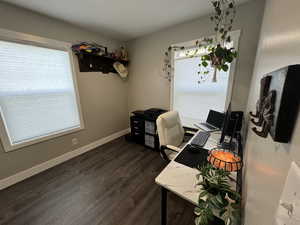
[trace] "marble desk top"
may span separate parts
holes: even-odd
[[[159,185],[174,193],[184,199],[195,205],[198,205],[198,198],[200,191],[196,184],[198,181],[196,178],[198,171],[195,169],[176,162],[172,160],[155,179],[155,182]],[[217,147],[217,144],[220,138],[220,131],[212,133],[204,147],[206,149],[211,149]],[[236,178],[236,172],[232,172],[232,178]],[[235,182],[231,184],[235,190]],[[187,144],[191,142],[191,139]]]

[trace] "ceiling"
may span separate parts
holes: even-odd
[[[210,0],[48,0],[2,0],[5,2],[38,12],[42,14],[62,20],[88,29],[105,35],[114,39],[122,41],[127,41],[165,28],[174,25],[198,18],[212,12],[212,8],[210,4]],[[239,4],[249,0],[237,0]]]

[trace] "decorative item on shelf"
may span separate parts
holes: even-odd
[[[128,75],[128,70],[123,64],[119,62],[115,62],[113,65],[114,68],[118,73],[122,79],[126,79]]]
[[[115,49],[115,50],[112,55],[113,58],[117,60],[120,59],[121,59],[121,50],[119,49]]]
[[[126,47],[121,46],[121,60],[128,61],[129,58],[128,53],[128,51],[124,48]]]
[[[238,192],[231,189],[229,183],[230,177],[229,179],[230,172],[225,170],[216,168],[210,164],[206,164],[199,168],[199,174],[197,174],[198,184],[201,191],[199,195],[199,201],[197,206],[194,211],[196,215],[195,224],[198,225],[206,225],[215,224],[214,221],[215,215],[220,217],[224,221],[223,224],[230,225],[236,225],[240,224],[240,208],[241,198]]]
[[[237,171],[241,169],[243,164],[242,163],[241,158],[236,154],[235,153],[225,149],[216,148],[216,149],[211,150],[209,156],[208,155],[208,160],[213,166],[214,167],[218,169],[222,169],[231,172]]]
[[[108,54],[107,47],[100,45],[94,42],[92,43],[84,42],[80,42],[82,43],[72,45],[72,49],[75,54],[87,53],[97,55],[103,56],[107,56]]]
[[[164,58],[163,71],[165,75],[164,78],[165,78],[169,81],[173,80],[172,79],[173,70],[174,68],[172,66],[172,60],[171,58],[173,54],[172,54],[174,50],[183,50],[186,48],[182,46],[169,46],[167,50],[164,54]]]
[[[300,65],[290,65],[269,73],[261,79],[260,95],[256,105],[256,113],[250,113],[252,123],[256,126],[261,127],[260,132],[257,127],[253,127],[252,129],[258,136],[266,138],[269,132],[274,141],[284,143],[288,143],[291,138],[299,109],[300,101],[299,89],[298,85],[300,82]]]
[[[113,57],[118,60],[128,61],[128,53],[126,49],[124,48],[126,47],[121,46],[120,49],[116,49],[114,52]]]
[[[119,51],[120,53],[117,57],[116,52],[110,54],[107,50],[107,47],[105,47],[96,43],[81,42],[81,43],[73,45],[72,48],[73,52],[78,56],[78,60],[80,69],[80,72],[101,72],[105,74],[110,73],[116,73],[120,74],[120,68],[118,72],[114,67],[114,63],[117,62],[121,63],[125,69],[121,68],[123,72],[121,76],[125,77],[125,73],[126,67],[129,63],[128,58],[128,53],[127,56],[127,60],[123,60],[124,56],[123,58],[122,54],[126,55],[125,54],[125,48],[123,52]],[[117,65],[118,69],[121,66]]]

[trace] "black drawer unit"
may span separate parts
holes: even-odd
[[[166,110],[159,109],[153,108],[143,111],[136,111],[132,112],[132,116],[130,118],[131,136],[131,140],[135,141],[137,143],[141,144],[154,150],[158,150],[159,148],[159,141],[157,133],[156,120],[158,116],[166,111]]]
[[[144,144],[144,137],[144,119],[139,116],[134,115],[130,117],[131,135],[132,139],[137,143],[142,144]]]

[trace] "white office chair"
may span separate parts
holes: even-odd
[[[171,111],[160,115],[157,119],[156,122],[160,145],[160,153],[163,159],[169,161],[173,159],[174,159],[177,154],[181,149],[185,143],[184,141],[186,136],[193,136],[197,130],[196,129],[186,128],[190,130],[185,130],[181,123],[179,115],[177,111]]]

